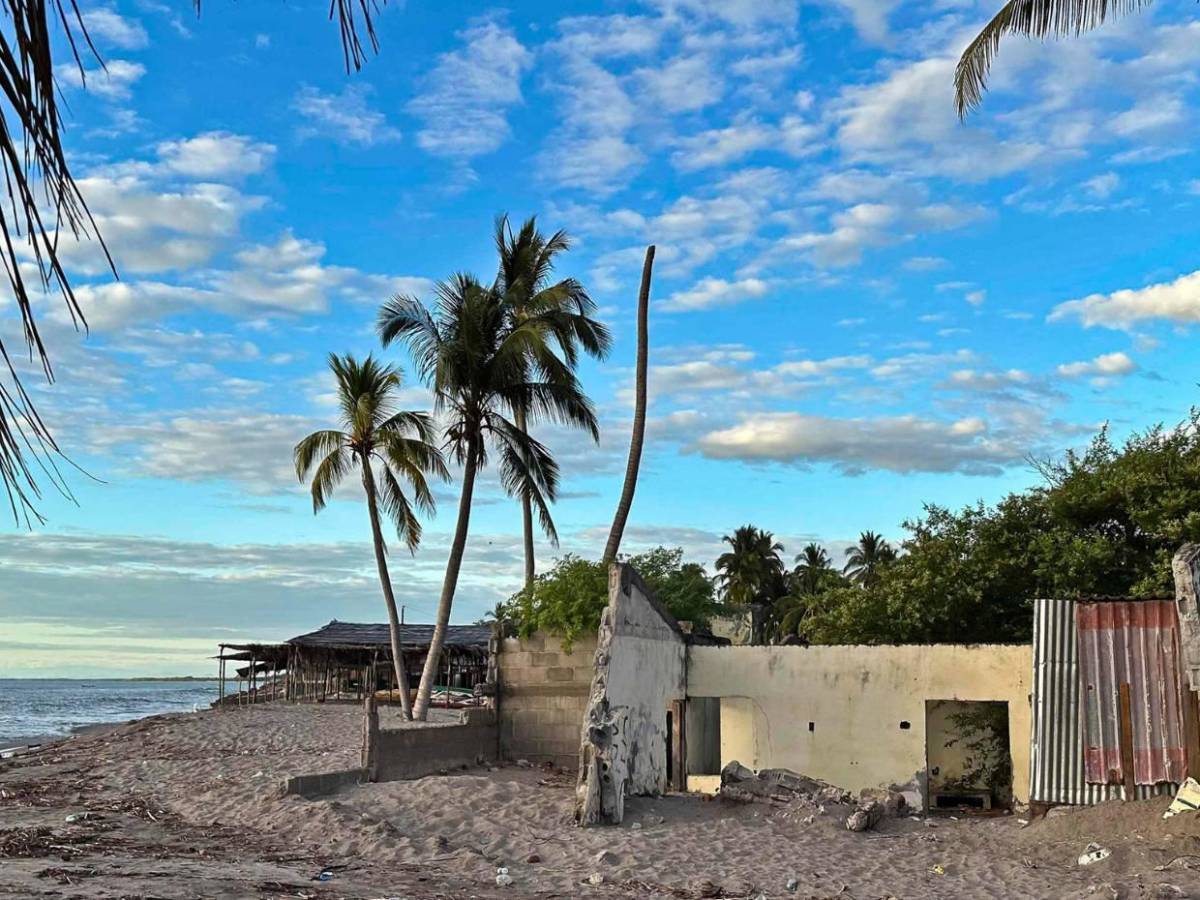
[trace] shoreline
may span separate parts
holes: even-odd
[[[0,759],[9,759],[46,749],[55,744],[70,741],[76,738],[104,733],[141,720],[136,718],[104,723],[91,723],[73,727],[68,734],[28,736],[0,739]]]

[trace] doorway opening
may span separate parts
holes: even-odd
[[[1009,732],[1009,709],[1006,701],[926,700],[926,716],[927,808],[932,811],[953,809],[968,810],[998,810],[1011,808],[1013,771]]]

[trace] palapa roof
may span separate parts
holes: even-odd
[[[295,646],[334,649],[377,649],[390,651],[390,634],[388,624],[341,622],[335,619],[318,630],[289,639],[287,643]],[[448,625],[444,647],[453,650],[486,651],[493,634],[492,625]],[[406,649],[426,649],[431,642],[435,626],[430,624],[405,624],[400,626],[402,647]]]

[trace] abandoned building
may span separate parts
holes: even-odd
[[[915,808],[1006,807],[1017,801],[1043,807],[1174,792],[1186,777],[1200,775],[1200,715],[1195,690],[1200,672],[1200,619],[1195,590],[1200,573],[1200,547],[1185,547],[1176,558],[1176,599],[1036,600],[1032,640],[1030,645],[786,646],[713,646],[679,626],[629,565],[614,565],[609,572],[609,599],[596,636],[568,645],[548,634],[498,640],[487,626],[460,627],[447,650],[446,682],[467,690],[486,683],[489,708],[464,710],[459,725],[381,733],[367,721],[362,767],[297,784],[301,792],[351,780],[417,777],[482,757],[553,763],[579,771],[575,815],[582,824],[620,823],[627,796],[719,789],[722,769],[734,762],[753,769],[789,769],[853,792],[881,788],[902,792]],[[387,627],[334,624],[284,644],[290,699],[368,696],[373,710],[376,693],[353,690],[357,683],[387,689]],[[409,625],[403,639],[415,680],[429,634]],[[255,654],[272,666],[282,659],[258,644],[227,650]]]

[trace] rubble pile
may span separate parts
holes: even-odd
[[[736,761],[732,761],[721,771],[721,785],[719,795],[723,798],[744,802],[763,802],[782,805],[804,802],[815,806],[853,802],[852,793],[823,781],[805,776],[787,769],[763,769],[756,773]]]

